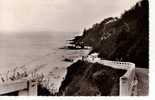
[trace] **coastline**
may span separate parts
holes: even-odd
[[[23,66],[16,66],[16,71],[18,72],[22,72],[24,71],[20,68],[24,67],[26,69],[25,71],[30,74],[30,73],[43,74],[45,77],[45,79],[49,80],[50,83],[48,84],[52,86],[51,89],[54,89],[55,92],[58,92],[59,88],[61,84],[61,83],[66,75],[67,71],[67,67],[74,63],[72,62],[67,62],[63,60],[66,58],[70,58],[74,60],[77,58],[88,55],[88,53],[91,51],[88,49],[81,49],[75,50],[63,49],[57,48],[57,52],[54,51],[46,54],[43,56],[41,56],[41,57],[31,61],[30,63],[22,65]],[[9,77],[12,75],[11,70],[15,69],[13,68],[8,71],[3,73],[1,71],[1,77],[2,77],[6,78],[6,74],[8,78]],[[63,54],[60,52],[64,52]],[[11,81],[9,80],[10,81],[5,81],[7,82]],[[2,81],[0,82],[1,84],[2,82]],[[56,57],[58,58],[53,58]],[[11,73],[8,73],[9,72]]]

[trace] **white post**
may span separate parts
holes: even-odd
[[[37,90],[38,92],[38,84],[39,83],[30,81],[29,84],[29,89],[28,87],[29,91],[28,89],[28,95],[31,96],[37,96],[38,94]]]
[[[130,96],[129,92],[128,88],[129,89],[128,85],[129,86],[128,78],[124,77],[121,77],[120,80],[120,93],[119,91],[121,97],[122,96]]]

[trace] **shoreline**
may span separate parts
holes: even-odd
[[[81,57],[86,55],[91,51],[87,49],[72,50],[64,49],[63,48],[63,50],[59,48],[58,47],[58,51],[59,49],[63,51],[64,50],[66,54],[60,55],[59,52],[61,52],[61,51],[54,53],[55,52],[46,54],[42,57],[36,59],[38,60],[32,61],[30,62],[32,63],[24,64],[23,65],[18,67],[19,66],[15,67],[16,71],[22,73],[23,72],[22,67],[27,69],[24,70],[29,73],[29,74],[35,72],[38,74],[42,74],[46,76],[45,80],[46,79],[50,81],[51,82],[49,83],[54,85],[50,88],[54,88],[56,92],[58,92],[60,85],[67,73],[66,71],[68,66],[69,66],[74,63],[73,62],[69,62],[63,61],[63,59],[69,57],[75,60],[77,57]],[[7,72],[3,72],[3,74],[1,74],[1,77],[5,77],[5,79],[7,75],[9,77],[11,76],[13,72],[11,74],[11,70],[15,69],[14,68],[12,69],[11,69]],[[57,59],[53,59],[52,56],[54,54],[58,54],[58,55]],[[9,82],[8,79],[5,83]],[[0,80],[1,81],[0,83],[4,83]],[[52,66],[52,67],[49,66],[53,65]],[[44,60],[46,61],[41,61]],[[52,61],[53,60],[55,61]]]

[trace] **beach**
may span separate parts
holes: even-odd
[[[72,38],[77,34],[73,33],[61,32],[62,33],[44,32],[37,32],[39,33],[35,33],[11,34],[1,34],[0,41],[0,62],[1,60],[0,67],[1,71],[0,72],[3,75],[9,71],[7,70],[11,70],[17,67],[25,66],[28,72],[35,71],[40,74],[44,74],[50,81],[54,86],[54,87],[57,91],[59,87],[65,76],[67,67],[73,63],[69,62],[65,62],[64,59],[66,58],[70,58],[75,59],[82,56],[89,54],[89,50],[75,50],[59,49],[63,47],[68,44],[67,43],[66,41]]]

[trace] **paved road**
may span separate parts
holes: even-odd
[[[138,80],[138,89],[137,93],[138,91],[138,96],[147,96],[148,95],[149,87],[149,70],[144,68],[136,68],[136,73]]]

